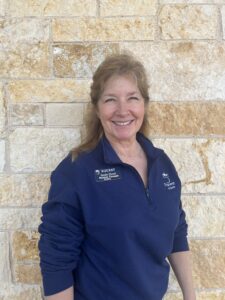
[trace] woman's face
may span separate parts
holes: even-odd
[[[114,76],[109,79],[106,83],[104,90],[97,104],[97,114],[100,120],[104,130],[106,136],[110,142],[118,142],[131,141],[136,138],[136,134],[141,127],[143,122],[145,111],[145,102],[139,90],[136,81],[132,76]]]

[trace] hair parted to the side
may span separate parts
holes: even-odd
[[[98,102],[104,90],[106,83],[112,76],[120,75],[128,76],[132,76],[136,81],[140,92],[145,101],[146,107],[149,102],[149,98],[148,87],[149,89],[148,81],[145,69],[143,65],[135,58],[130,54],[114,54],[109,56],[102,62],[94,73],[90,93],[91,102],[86,114],[85,121],[85,135],[80,145],[71,151],[73,161],[80,153],[87,152],[95,148],[98,143],[104,132],[100,121],[96,113],[97,107]],[[149,129],[149,125],[146,114],[145,114],[143,122],[141,127],[139,131],[148,137]]]

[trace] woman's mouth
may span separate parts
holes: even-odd
[[[126,121],[112,121],[115,125],[120,126],[125,126],[130,125],[133,121],[134,120],[130,120]]]

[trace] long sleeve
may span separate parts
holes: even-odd
[[[47,296],[57,293],[73,285],[73,271],[76,267],[81,253],[81,244],[84,238],[84,229],[81,211],[79,204],[77,192],[70,181],[63,175],[56,171],[51,173],[51,185],[48,200],[42,207],[42,222],[38,229],[41,235],[39,240],[40,264],[43,280],[44,294]]]

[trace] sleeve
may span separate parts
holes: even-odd
[[[42,276],[45,297],[57,293],[66,289],[73,285],[73,271],[76,267],[81,253],[81,244],[84,238],[84,229],[82,216],[77,194],[75,189],[65,176],[54,170],[51,175],[51,185],[48,197],[48,201],[42,205],[42,212],[41,223],[38,228],[40,235],[40,237],[38,245],[40,257],[40,264]]]
[[[188,226],[186,222],[186,218],[185,217],[186,215],[182,207],[182,203],[180,199],[179,210],[179,221],[174,234],[173,247],[171,253],[184,251],[188,251],[189,249],[188,241],[187,237],[188,231],[187,233],[188,227]]]

